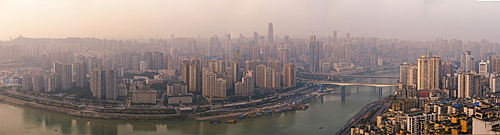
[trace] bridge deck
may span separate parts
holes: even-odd
[[[349,85],[358,85],[373,86],[380,87],[393,86],[397,86],[397,84],[391,83],[368,83],[352,82],[340,82],[326,81],[310,80],[303,80],[301,79],[297,81],[299,82],[310,83],[316,83],[327,84],[340,85],[344,86]]]

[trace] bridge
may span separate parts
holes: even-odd
[[[369,86],[378,87],[379,93],[379,99],[380,101],[383,97],[382,96],[382,87],[394,87],[398,85],[394,83],[370,83],[352,82],[343,82],[325,81],[315,80],[300,78],[299,79],[298,77],[297,82],[308,83],[319,84],[320,86],[320,91],[323,91],[323,84],[341,85],[341,92],[342,100],[346,99],[345,98],[346,90],[346,86],[362,86],[360,85]]]
[[[397,84],[393,83],[370,83],[352,82],[339,82],[327,81],[323,81],[307,79],[298,78],[297,81],[297,82],[310,83],[324,84],[328,84],[344,86],[359,86],[363,85],[366,86],[383,87],[393,86],[397,86]]]
[[[394,79],[398,79],[401,77],[397,76],[374,76],[358,75],[340,75],[336,74],[320,73],[312,73],[302,72],[298,74],[307,75],[312,75],[316,77],[323,76],[329,77],[344,78],[383,78]]]

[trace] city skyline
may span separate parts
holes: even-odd
[[[0,27],[3,31],[0,35],[0,40],[5,41],[20,35],[39,38],[89,37],[106,38],[157,38],[168,38],[172,33],[177,37],[208,37],[227,34],[237,35],[241,34],[251,38],[252,32],[267,33],[266,24],[273,23],[273,35],[278,36],[304,37],[309,35],[313,32],[320,37],[332,36],[332,31],[336,30],[340,36],[350,32],[353,37],[363,37],[396,38],[406,40],[432,40],[436,38],[459,39],[466,41],[478,41],[484,39],[495,42],[500,42],[495,36],[500,34],[500,29],[497,25],[500,19],[493,16],[500,11],[500,2],[458,1],[443,0],[439,1],[422,1],[414,0],[397,2],[391,1],[375,2],[338,0],[334,1],[232,1],[221,0],[207,2],[199,1],[124,1],[118,2],[106,1],[18,1],[2,0],[0,4]]]

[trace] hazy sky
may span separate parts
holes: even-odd
[[[475,0],[156,0],[30,0],[0,0],[0,40],[7,40],[11,37],[15,38],[21,34],[27,37],[105,37],[122,38],[155,37],[167,38],[173,33],[177,37],[208,37],[215,35],[223,36],[229,32],[235,38],[240,33],[247,37],[253,37],[253,30],[262,35],[267,35],[267,23],[273,22],[275,35],[282,36],[286,34],[295,37],[307,37],[312,32],[321,37],[331,36],[333,30],[337,30],[340,36],[345,36],[345,32],[350,32],[352,36],[366,36],[386,38],[395,38],[415,40],[433,40],[437,37],[477,41],[483,39],[500,43],[500,2],[479,2]]]

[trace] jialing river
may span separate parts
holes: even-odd
[[[310,105],[309,109],[282,113],[280,114],[266,115],[256,118],[243,119],[234,124],[230,123],[211,124],[207,121],[198,121],[194,120],[180,121],[150,122],[132,122],[113,120],[104,120],[83,118],[51,113],[14,105],[4,103],[0,103],[0,134],[164,134],[254,134],[331,134],[335,133],[344,125],[347,120],[358,112],[362,107],[368,103],[378,99],[378,89],[368,86],[346,86],[346,94],[344,101],[339,93],[340,87],[334,87],[336,91],[331,94],[326,95],[308,103]],[[352,81],[363,82],[390,83],[395,83],[396,79],[358,79]],[[383,96],[385,97],[394,93],[394,88],[383,87]],[[399,72],[387,72],[373,75],[388,76],[398,76]]]

